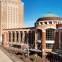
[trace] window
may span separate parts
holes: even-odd
[[[49,24],[52,24],[52,21],[49,21]]]
[[[23,37],[25,37],[24,40],[26,43],[27,41],[27,33],[28,32],[24,31],[25,36]]]
[[[9,42],[11,42],[11,32],[9,32]]]
[[[54,24],[57,24],[57,21],[54,21]]]
[[[35,25],[36,27],[36,22]]]
[[[13,43],[15,40],[15,35],[14,31],[12,32],[13,38]]]
[[[22,42],[22,38],[23,34],[22,31],[20,31],[20,36]]]
[[[38,25],[39,25],[39,23],[35,24]]]
[[[17,30],[16,33],[16,35],[17,39],[16,39],[18,43],[18,38],[19,34]]]
[[[43,22],[40,22],[41,25],[43,25]]]
[[[53,44],[47,43],[46,46],[47,49],[52,49],[53,48]]]
[[[43,22],[46,24],[47,24],[47,22]]]
[[[54,29],[47,29],[46,32],[46,39],[49,40],[54,40]]]

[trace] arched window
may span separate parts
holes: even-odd
[[[54,31],[56,30],[49,28],[51,29],[47,29],[46,32],[46,39],[49,40],[54,40]]]
[[[47,24],[47,22],[43,22],[46,24]]]
[[[52,24],[52,21],[49,21],[49,24]]]
[[[43,25],[43,22],[40,22],[41,25]]]

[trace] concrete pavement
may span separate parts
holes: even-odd
[[[0,62],[13,62],[4,52],[0,49]]]

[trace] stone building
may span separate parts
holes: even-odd
[[[2,41],[2,30],[5,29],[18,28],[22,28],[24,26],[23,21],[23,14],[24,10],[23,6],[24,6],[22,2],[19,0],[0,0],[0,41]]]
[[[54,43],[56,46],[55,41],[56,39],[58,44],[58,41],[56,37],[56,33],[57,25],[58,25],[62,24],[62,18],[54,14],[50,13],[47,14],[36,20],[38,21],[35,22],[35,26],[34,27],[20,28],[15,28],[7,29],[3,29],[3,35],[2,33],[3,39],[3,46],[6,47],[12,47],[10,46],[15,44],[20,45],[22,43],[28,44],[30,47],[31,48],[33,48],[38,49],[42,51],[43,55],[48,52],[51,52],[54,46]]]

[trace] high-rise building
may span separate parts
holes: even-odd
[[[23,6],[24,6],[22,1],[20,0],[0,0],[0,34],[1,34],[2,33],[2,29],[8,29],[15,28],[19,28],[23,27]],[[0,39],[1,39],[1,35],[0,35]]]

